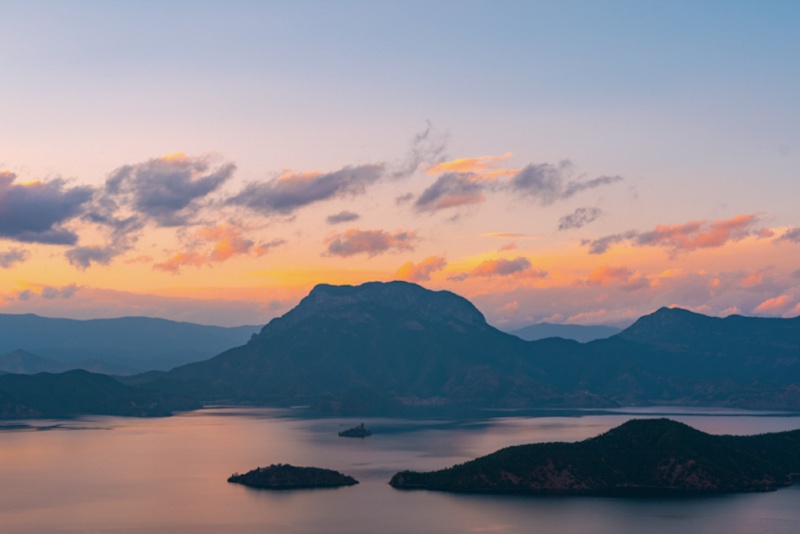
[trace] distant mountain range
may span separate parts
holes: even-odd
[[[460,492],[555,494],[560,495],[690,495],[730,492],[767,491],[791,485],[800,471],[800,430],[752,436],[717,436],[704,433],[681,423],[666,419],[630,420],[598,437],[575,443],[545,443],[510,447],[472,461],[438,471],[423,473],[404,471],[395,475],[389,484],[400,489],[426,489]]]
[[[528,342],[489,326],[480,312],[468,300],[446,291],[431,291],[410,283],[392,282],[345,286],[319,285],[289,313],[273,320],[245,345],[231,349],[209,360],[181,366],[167,373],[150,373],[133,378],[132,382],[205,400],[292,405],[303,404],[330,411],[353,411],[429,407],[598,407],[657,404],[711,405],[800,410],[800,319],[766,319],[732,316],[721,320],[678,309],[663,308],[639,320],[616,336],[583,344],[556,338]]]
[[[668,404],[800,410],[800,319],[771,319],[740,317],[714,318],[679,309],[661,308],[610,338],[581,343],[556,337],[528,342],[488,325],[480,312],[466,299],[447,291],[431,291],[407,282],[371,283],[356,286],[318,285],[293,309],[251,336],[249,328],[228,329],[144,318],[86,321],[46,319],[34,316],[0,316],[0,349],[27,341],[26,351],[10,351],[0,359],[0,372],[60,371],[55,354],[76,358],[105,357],[103,365],[135,362],[139,367],[169,366],[168,362],[232,346],[212,358],[161,371],[120,378],[124,384],[98,374],[42,373],[27,377],[17,374],[0,375],[0,417],[23,417],[27,414],[57,414],[60,404],[67,413],[125,413],[151,406],[156,414],[191,405],[186,401],[247,403],[286,406],[304,405],[326,412],[390,412],[399,410],[569,407],[580,408]],[[81,388],[107,392],[85,397]]]
[[[622,329],[610,326],[600,325],[589,325],[555,324],[542,322],[511,331],[509,333],[528,341],[532,341],[554,337],[573,340],[584,343],[598,339],[602,339],[610,337],[622,331]]]
[[[0,371],[32,373],[43,371],[60,371],[77,368],[110,374],[133,374],[149,370],[165,370],[191,362],[207,359],[231,347],[245,343],[261,327],[247,326],[228,328],[141,317],[130,317],[110,319],[79,320],[46,318],[31,314],[0,314],[0,356]]]

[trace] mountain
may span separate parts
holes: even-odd
[[[279,405],[308,405],[327,411],[377,411],[419,407],[482,408],[593,407],[665,404],[731,406],[776,409],[800,409],[800,346],[797,342],[799,319],[713,318],[681,310],[662,309],[642,318],[616,336],[583,344],[555,337],[529,342],[491,327],[469,301],[448,291],[431,291],[407,282],[372,283],[355,286],[318,285],[292,311],[271,321],[245,345],[230,349],[211,359],[182,366],[165,373],[149,373],[132,378],[129,383],[192,396],[210,402],[237,402]]]
[[[509,333],[527,341],[531,341],[554,337],[573,340],[584,343],[598,339],[602,339],[610,337],[621,332],[621,329],[614,327],[602,325],[587,325],[555,324],[542,322],[511,331]]]
[[[790,319],[746,317],[739,315],[733,315],[723,318],[711,317],[678,308],[661,308],[652,314],[642,317],[619,334],[620,338],[673,352],[689,351],[708,354],[725,352],[729,354],[754,355],[768,351],[773,354],[778,353],[787,357],[800,358],[800,316]]]
[[[536,368],[537,357],[530,349],[529,343],[489,326],[480,312],[468,300],[446,291],[431,291],[405,281],[347,286],[318,285],[293,309],[283,316],[272,320],[246,345],[229,350],[210,360],[179,367],[166,374],[151,374],[144,377],[153,387],[191,394],[203,399],[282,404],[310,404],[330,410],[367,408],[382,409],[400,406],[462,405],[526,406],[531,398],[547,398],[559,395]]]
[[[21,350],[45,359],[69,364],[66,368],[78,367],[94,371],[111,372],[117,374],[132,374],[153,369],[166,370],[189,362],[207,359],[229,348],[246,342],[260,328],[253,326],[228,328],[141,317],[83,320],[45,318],[30,314],[0,314],[0,354]]]
[[[58,374],[40,373],[33,375],[7,374],[0,375],[0,419],[21,418],[61,418],[87,414],[117,415],[146,417],[170,415],[172,411],[197,409],[201,406],[192,399],[138,388],[123,384],[111,377],[80,370],[74,370]]]
[[[774,490],[791,484],[800,471],[800,430],[754,436],[717,436],[703,433],[684,424],[666,419],[632,420],[597,437],[576,443],[547,443],[510,447],[472,461],[443,470],[425,473],[406,471],[396,474],[389,484],[400,489],[425,489],[464,492],[596,495],[708,494],[712,493]]]

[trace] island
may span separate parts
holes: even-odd
[[[338,433],[339,436],[341,437],[364,438],[371,435],[371,433],[368,429],[367,430],[362,422],[360,425]]]
[[[423,489],[455,492],[516,493],[547,495],[607,495],[636,496],[691,495],[738,492],[772,491],[793,484],[800,474],[800,430],[750,436],[711,435],[670,419],[640,419],[629,421],[599,436],[576,443],[548,443],[512,446],[480,458],[442,470],[430,472],[403,471],[394,475],[389,484],[398,489]]]
[[[359,483],[356,479],[333,470],[314,467],[299,467],[286,464],[273,464],[267,467],[259,467],[244,474],[235,473],[228,478],[228,483],[237,483],[256,488],[276,489],[327,488],[355,485]]]

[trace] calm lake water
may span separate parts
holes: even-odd
[[[13,426],[0,427],[0,531],[4,533],[113,533],[144,532],[185,533],[427,532],[552,533],[794,533],[800,529],[800,485],[769,493],[680,499],[569,498],[465,495],[392,489],[386,482],[401,469],[429,470],[450,466],[510,445],[549,441],[574,441],[594,436],[631,418],[666,415],[711,433],[747,434],[800,428],[800,417],[794,414],[717,410],[654,409],[560,417],[509,416],[467,421],[387,419],[304,419],[286,416],[291,412],[268,409],[217,408],[160,419],[94,417],[71,421],[28,421],[39,430]],[[360,480],[360,485],[338,489],[283,491],[257,490],[226,482],[228,475],[273,463],[317,466],[339,470]],[[337,432],[363,422],[375,433],[365,440],[338,438]]]

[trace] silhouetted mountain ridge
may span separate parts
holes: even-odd
[[[434,292],[404,281],[350,286],[318,285],[295,309],[269,323],[244,346],[233,348],[209,360],[141,377],[134,381],[212,401],[250,402],[285,405],[306,404],[329,410],[382,410],[399,407],[599,407],[620,405],[675,404],[732,406],[779,409],[800,409],[800,347],[795,341],[800,320],[735,318],[717,319],[682,310],[663,309],[643,318],[617,336],[584,344],[556,338],[527,342],[489,326],[470,302],[449,292]]]
[[[533,341],[553,337],[557,337],[574,340],[583,343],[600,339],[604,339],[621,332],[620,328],[602,325],[589,325],[555,324],[543,322],[507,332],[528,341]]]

